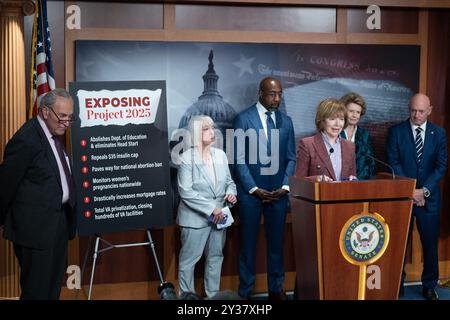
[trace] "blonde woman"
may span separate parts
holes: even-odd
[[[297,164],[295,174],[298,177],[311,177],[318,181],[332,181],[351,180],[356,179],[356,171],[355,148],[353,143],[340,137],[340,134],[346,124],[346,109],[344,104],[338,100],[329,98],[320,102],[318,106],[315,121],[318,132],[313,136],[302,139],[299,142],[297,152]]]
[[[181,230],[181,248],[179,256],[179,288],[180,298],[189,293],[195,293],[194,278],[195,265],[205,253],[205,263],[204,286],[207,297],[213,297],[220,289],[220,280],[223,257],[222,251],[225,243],[226,235],[225,229],[218,229],[217,224],[221,222],[224,217],[223,208],[228,205],[236,204],[236,187],[231,177],[226,154],[221,150],[212,146],[215,140],[213,120],[207,116],[193,116],[189,123],[189,129],[192,147],[181,155],[181,164],[178,171],[178,187],[181,200],[178,209],[177,222]]]
[[[366,112],[366,103],[362,97],[356,93],[350,92],[339,99],[346,107],[346,113],[347,125],[342,131],[340,135],[343,138],[353,142],[355,145],[356,160],[357,168],[357,176],[359,180],[365,180],[371,178],[375,170],[375,160],[372,158],[374,154],[370,136],[368,131],[358,125],[361,118]]]

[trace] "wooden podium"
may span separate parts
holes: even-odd
[[[290,187],[293,236],[297,278],[298,299],[314,299],[339,300],[358,299],[359,267],[346,260],[340,249],[340,236],[342,230],[350,218],[361,213],[377,213],[383,217],[390,232],[389,241],[384,253],[373,265],[367,265],[367,274],[362,280],[372,277],[369,286],[364,285],[366,300],[384,299],[397,299],[407,242],[408,230],[412,207],[412,198],[416,180],[397,176],[394,181],[391,176],[383,173],[378,175],[375,180],[336,182],[315,182],[307,178],[290,177],[289,182]]]

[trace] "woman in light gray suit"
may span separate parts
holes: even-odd
[[[212,147],[215,140],[213,119],[206,116],[193,116],[189,123],[189,129],[191,140],[191,148],[181,155],[181,162],[178,172],[178,186],[181,199],[178,209],[177,222],[181,230],[181,241],[182,245],[179,256],[179,285],[180,299],[184,293],[195,293],[194,278],[195,265],[205,252],[205,265],[204,284],[206,295],[211,298],[220,290],[220,280],[223,257],[222,251],[225,243],[226,236],[225,229],[219,229],[215,226],[225,217],[221,209],[236,202],[236,187],[229,172],[227,156],[222,150]]]

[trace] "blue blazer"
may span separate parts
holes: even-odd
[[[410,120],[405,121],[390,128],[388,133],[387,144],[387,159],[397,175],[408,177],[416,179],[416,189],[426,187],[431,193],[430,197],[426,198],[425,209],[430,212],[439,212],[440,204],[440,193],[439,182],[446,172],[448,159],[446,133],[444,129],[427,121],[425,136],[424,146],[421,163],[419,165],[416,154],[414,137],[411,129]]]
[[[295,150],[295,139],[293,126],[291,118],[285,114],[277,110],[275,113],[276,121],[276,128],[279,129],[279,152],[267,157],[267,141],[257,109],[255,104],[237,115],[233,122],[233,127],[235,131],[234,160],[234,168],[236,176],[236,184],[248,193],[252,188],[257,187],[272,191],[280,188],[284,185],[288,185],[288,177],[293,175],[295,170],[296,157]],[[248,134],[245,139],[236,138],[239,134],[239,128]],[[268,169],[271,167],[274,169],[272,174],[262,174],[261,169]],[[254,141],[249,140],[251,135]]]

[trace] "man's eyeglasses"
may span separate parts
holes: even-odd
[[[47,107],[47,109],[51,110],[58,120],[59,123],[68,123],[70,126],[75,120],[72,116],[68,116],[68,118],[66,119],[61,119],[58,115],[53,109],[54,108]]]
[[[282,91],[278,92],[274,91],[263,91],[265,95],[266,95],[272,98],[276,98],[274,97],[277,96],[281,99],[283,95],[283,92]]]

